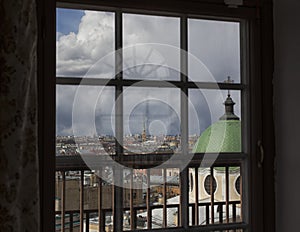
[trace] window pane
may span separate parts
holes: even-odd
[[[130,154],[138,153],[136,154],[158,153],[171,154],[178,151],[180,143],[180,90],[168,88],[156,88],[134,87],[129,87],[124,90],[124,143],[125,153]]]
[[[123,39],[124,49],[123,74],[125,79],[161,80],[178,80],[179,78],[180,49],[179,31],[180,27],[179,22],[179,18],[170,17],[152,16],[129,14],[123,14]]]
[[[223,82],[225,76],[231,76],[235,83],[240,83],[240,35],[239,28],[240,24],[236,22],[230,22],[210,20],[194,19],[188,19],[188,36],[189,46],[188,50],[192,55],[189,56],[189,67],[188,65],[189,78],[193,81],[212,81]]]
[[[241,152],[241,108],[240,91],[230,91],[230,97],[228,97],[228,91],[224,90],[207,90],[193,89],[189,91],[189,150],[195,152]],[[224,105],[225,101],[228,106]]]
[[[56,47],[57,51],[56,56],[56,75],[66,77],[88,77],[107,78],[109,79],[114,77],[114,25],[114,13],[85,10],[78,10],[57,8],[56,41]]]
[[[104,154],[115,154],[115,143],[113,130],[114,124],[114,117],[112,117],[112,111],[114,103],[114,87],[76,86],[57,85],[56,96],[56,124],[57,146],[57,155],[74,155],[83,153]]]

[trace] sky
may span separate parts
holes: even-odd
[[[72,32],[77,34],[79,29],[78,26],[81,20],[81,19],[84,15],[84,11],[82,10],[76,10],[60,8],[57,8],[56,20],[57,36],[58,36],[57,39],[62,35],[66,35]]]
[[[114,63],[115,56],[114,49],[114,14],[110,12],[103,12],[63,9],[57,9],[56,42],[57,51],[56,60],[56,70],[57,76],[72,77],[113,78],[115,70]],[[171,17],[149,16],[130,14],[123,14],[123,58],[123,78],[130,79],[159,80],[179,80],[180,50],[179,18]],[[230,75],[236,84],[240,81],[239,32],[239,23],[194,19],[188,19],[188,48],[189,52],[188,56],[189,64],[187,75],[191,81],[214,81],[223,82]],[[57,92],[56,135],[99,135],[114,134],[115,110],[115,93],[113,87],[81,86],[63,86],[57,85]],[[123,116],[125,134],[133,134],[140,133],[146,123],[147,132],[155,135],[166,134],[180,134],[180,90],[171,87],[161,88],[141,88],[137,86],[125,87],[123,94],[124,109]],[[225,113],[223,104],[228,91],[194,89],[189,91],[188,103],[189,119],[189,134],[199,134]],[[240,91],[231,91],[232,98],[237,103],[235,107],[236,114],[240,117]]]

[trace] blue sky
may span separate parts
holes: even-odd
[[[71,32],[78,33],[78,27],[82,17],[84,15],[84,11],[82,10],[77,10],[61,8],[57,8],[56,13],[56,31],[65,35],[69,34]]]
[[[110,78],[114,76],[114,13],[64,9],[58,8],[57,13],[57,76],[99,77]],[[125,65],[129,67],[128,72],[124,72],[124,78],[165,79],[178,79],[179,75],[174,70],[179,69],[179,52],[174,48],[179,47],[179,18],[125,14],[123,19],[124,41],[124,46],[133,45],[133,49],[124,49]],[[191,19],[189,23],[189,51],[194,55],[190,57],[189,74],[190,80],[205,81],[211,77],[219,82],[224,82],[229,74],[235,82],[240,82],[239,37],[239,27],[236,23]],[[173,109],[172,114],[160,120],[167,126],[166,130],[172,133],[178,133],[179,101],[179,94],[170,89],[153,90],[149,89],[145,91],[129,91],[124,95],[125,103],[124,117],[130,117],[130,122],[124,122],[125,133],[136,133],[141,131],[142,121],[141,113],[149,101],[154,112],[161,112],[159,108],[167,105]],[[113,89],[102,91],[106,93],[99,98],[99,88],[85,86],[83,93],[78,94],[77,100],[81,103],[76,112],[80,123],[79,128],[82,134],[94,134],[88,125],[91,121],[87,116],[87,112],[92,112],[95,119],[98,134],[111,134],[114,126],[111,118],[114,102],[114,93]],[[228,91],[203,90],[205,91],[190,91],[189,99],[191,105],[189,115],[190,134],[199,134],[213,122],[217,120],[224,112],[223,102]],[[72,124],[76,93],[76,86],[57,86],[57,125],[56,129],[58,135],[72,135]],[[233,99],[237,103],[235,110],[238,116],[240,115],[240,95],[238,91],[232,91]],[[161,46],[141,46],[137,44],[155,42]],[[136,119],[138,126],[133,125],[134,119],[134,109],[140,114]],[[161,101],[156,110],[152,107],[156,101]],[[144,62],[155,63],[154,67],[150,65],[143,66]],[[154,121],[160,118],[152,116]],[[161,127],[156,129],[161,132]],[[145,72],[151,75],[145,76]],[[177,113],[176,118],[173,112]],[[159,122],[154,125],[161,125]],[[139,104],[140,108],[136,108]]]

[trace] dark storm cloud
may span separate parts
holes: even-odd
[[[177,115],[176,111],[169,105],[161,101],[157,100],[148,100],[141,103],[137,105],[132,111],[129,117],[129,129],[132,134],[141,133],[144,126],[148,135],[149,133],[149,127],[153,121],[159,120],[161,124],[165,126],[167,130],[166,133],[168,135],[175,135],[180,134],[180,115]],[[161,132],[161,128],[153,128],[152,131],[153,135],[160,135],[159,132]]]
[[[235,82],[239,82],[240,72],[240,64],[239,23],[205,20],[199,20],[191,19],[189,22],[189,52],[196,56],[208,69],[212,74],[215,79],[219,82],[223,82],[229,75]],[[197,72],[197,67],[192,66],[189,70],[193,80],[200,80],[201,74]]]

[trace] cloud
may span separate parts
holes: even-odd
[[[128,14],[124,15],[124,46],[138,45],[124,50],[124,77],[130,79],[142,79],[179,80],[180,74],[175,70],[179,68],[179,51],[175,49],[170,49],[171,46],[179,48],[179,19],[170,17],[156,17]],[[74,30],[66,34],[57,32],[57,76],[62,76],[112,78],[114,74],[114,54],[110,53],[114,50],[114,17],[113,13],[85,11],[78,26],[78,32]],[[189,70],[189,76],[195,80],[203,80],[210,77],[209,70],[218,81],[224,81],[229,74],[237,81],[239,76],[239,32],[237,23],[217,23],[212,21],[198,20],[190,20],[190,36],[189,45],[190,51],[205,65],[202,66],[192,61]],[[79,90],[76,86],[57,86],[57,135],[67,135],[74,129],[77,134],[85,135],[102,134],[112,134],[114,129],[114,101],[115,95],[113,87],[106,88],[99,97],[102,87],[81,86]],[[189,97],[194,108],[190,108],[189,115],[190,134],[198,134],[215,121],[225,112],[223,104],[227,91],[218,94],[217,91],[203,90],[201,95],[195,91],[190,91]],[[132,116],[136,106],[144,103],[150,99],[158,100],[168,105],[180,116],[180,90],[170,88],[146,88],[126,87],[124,91],[124,120]],[[179,127],[178,118],[172,114],[168,119],[168,123],[162,116],[162,121],[170,133],[178,133]],[[163,103],[151,108],[152,113],[158,115],[166,109]],[[124,124],[124,133],[137,132],[140,126],[130,128],[128,119]],[[240,105],[240,94],[233,94],[235,102]],[[140,43],[159,43],[154,45],[141,46]],[[76,127],[72,126],[72,121],[76,113]],[[142,121],[137,117],[137,125]],[[235,111],[240,114],[238,106]],[[157,116],[152,120],[160,120]],[[162,46],[157,44],[163,44],[168,46]],[[156,123],[156,127],[162,124]],[[208,99],[203,98],[208,95]]]
[[[189,32],[189,52],[197,57],[208,69],[212,74],[216,81],[223,82],[229,75],[236,83],[240,82],[240,44],[239,42],[240,38],[239,23],[235,22],[226,22],[210,20],[206,20],[190,19],[188,28]],[[192,64],[189,68],[189,75],[192,80],[203,81],[201,74],[198,69],[197,65]]]
[[[69,34],[60,36],[58,41],[56,42],[57,52],[57,57],[56,55],[57,62],[56,71],[58,76],[84,76],[91,67],[94,64],[101,58],[113,51],[114,47],[114,18],[112,13],[97,12],[91,11],[85,11],[78,28],[78,33],[70,32]],[[101,73],[110,73],[113,71],[113,67],[105,66]]]
[[[115,93],[113,87],[107,87],[103,88],[99,87],[83,86],[61,86],[57,85],[57,134],[62,135],[68,135],[73,134],[73,128],[77,135],[95,135],[95,131],[97,135],[113,134],[115,118],[114,111],[114,101]],[[180,126],[180,91],[177,89],[164,88],[164,91],[160,88],[147,88],[127,87],[124,91],[123,97],[124,103],[124,134],[130,133],[134,134],[142,131],[144,121],[148,120],[148,126],[154,121],[158,121],[166,127],[166,131],[170,134],[178,134]],[[220,92],[217,90],[201,90],[195,89],[189,91],[189,134],[198,134],[206,129],[212,123],[217,121],[224,113],[224,103],[228,92],[224,90]],[[240,96],[239,91],[231,91],[231,96],[236,103],[235,108],[235,112],[240,118]],[[160,132],[159,128],[154,128],[154,130]],[[72,120],[74,124],[72,129]]]
[[[63,33],[57,31],[56,34],[56,40],[57,42],[60,38],[60,37],[64,35]]]
[[[131,49],[125,49],[124,56],[124,67],[129,66],[133,72],[125,73],[125,78],[132,79],[142,79],[179,80],[180,76],[178,71],[180,70],[180,36],[179,32],[180,28],[180,24],[179,18],[155,16],[151,16],[132,14],[125,14],[123,18],[123,24],[124,22],[123,30],[124,36],[123,34],[124,47],[135,46]],[[143,64],[148,64],[144,73],[137,73],[140,75],[136,75],[137,70],[141,70],[139,66],[146,66]],[[141,44],[149,44],[145,46],[141,46]],[[149,64],[154,64],[157,66],[152,66]],[[135,64],[138,68],[134,68]],[[173,67],[170,69],[165,67]]]
[[[126,133],[136,134],[141,132],[145,123],[147,134],[149,131],[149,125],[154,121],[158,121],[164,126],[166,130],[166,134],[171,134],[173,135],[180,134],[180,91],[176,89],[165,88],[164,90],[157,88],[156,89],[150,88],[144,88],[128,87],[124,92],[124,128]],[[154,133],[158,136],[161,130],[156,130],[159,128],[152,127]]]

